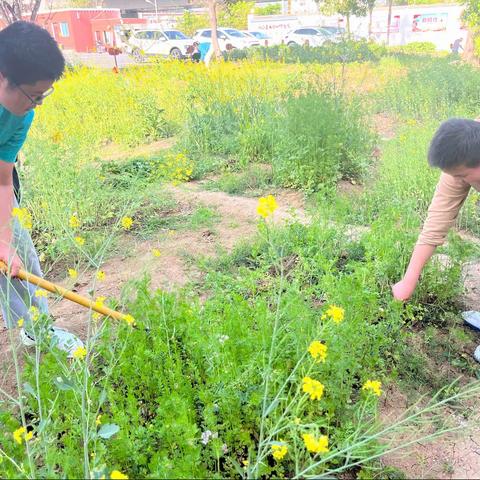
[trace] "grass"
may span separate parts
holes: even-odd
[[[36,240],[50,257],[80,264],[88,262],[97,268],[121,236],[155,237],[169,230],[215,229],[220,215],[208,205],[187,205],[175,200],[164,186],[216,173],[204,186],[234,194],[257,195],[282,184],[310,193],[313,220],[308,226],[294,221],[280,228],[260,218],[256,238],[242,240],[232,253],[202,261],[203,281],[175,292],[151,291],[147,278],[131,282],[121,299],[108,299],[109,304],[131,312],[137,323],[133,326],[89,318],[86,356],[67,363],[65,356],[43,344],[45,355],[28,356],[23,374],[19,369],[19,352],[13,350],[20,395],[5,395],[0,407],[0,467],[5,478],[110,477],[116,469],[134,478],[230,477],[257,478],[318,478],[344,473],[359,478],[399,478],[392,469],[376,470],[380,456],[402,445],[402,434],[411,430],[426,440],[459,427],[445,422],[445,408],[452,403],[467,414],[464,401],[478,396],[479,384],[471,381],[476,368],[471,358],[461,354],[472,345],[471,332],[463,329],[455,300],[460,292],[460,263],[479,252],[452,233],[442,251],[452,258],[447,267],[431,262],[411,303],[403,306],[392,299],[389,287],[403,275],[439,173],[426,168],[425,151],[437,123],[434,86],[441,86],[441,114],[471,113],[474,104],[469,95],[476,89],[460,82],[475,81],[473,69],[434,57],[395,56],[366,65],[351,65],[325,89],[314,86],[319,77],[342,68],[251,62],[218,65],[211,69],[174,62],[130,70],[120,77],[89,70],[74,71],[60,84],[58,101],[46,104],[28,148],[27,203],[34,215]],[[397,382],[405,391],[423,394],[402,419],[389,426],[378,421],[379,400],[370,382]],[[105,141],[134,146],[175,132],[179,141],[170,150],[100,163],[95,152]],[[382,156],[371,169],[371,153],[377,140],[368,115],[388,109],[399,121],[395,139],[381,144]],[[338,88],[351,75],[375,71],[382,80],[356,94]],[[363,192],[345,197],[336,195],[336,182],[343,178],[369,181]],[[476,202],[468,201],[460,224],[476,233]],[[81,112],[75,111],[76,85],[82,80],[89,102]],[[314,340],[327,347],[325,361],[317,361],[308,350]],[[32,432],[32,439],[15,442],[12,435],[21,425]],[[73,235],[86,236],[85,248],[74,249]],[[81,224],[74,232],[68,226],[69,216],[76,214]],[[130,232],[120,228],[124,215],[134,219]],[[353,238],[349,232],[352,225],[368,227]],[[107,100],[103,105],[95,95],[100,84]],[[306,437],[318,441],[315,453]],[[105,124],[95,125],[92,118],[105,118]],[[435,424],[434,434],[421,429]],[[55,135],[67,124],[65,136]],[[285,456],[274,457],[280,447]]]

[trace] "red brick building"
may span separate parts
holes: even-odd
[[[72,50],[78,52],[94,52],[98,50],[102,51],[105,46],[115,46],[118,42],[115,32],[121,25],[134,23],[139,24],[146,23],[146,20],[138,19],[122,19],[120,13],[119,9],[83,9],[77,9],[55,10],[39,13],[35,22],[47,29],[64,50]]]

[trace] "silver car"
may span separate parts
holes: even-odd
[[[310,46],[315,47],[323,45],[327,41],[333,41],[332,35],[327,31],[320,27],[303,27],[290,31],[284,38],[284,43],[290,46],[295,45],[306,46]]]

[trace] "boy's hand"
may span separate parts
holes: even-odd
[[[19,270],[23,267],[22,263],[20,259],[13,249],[12,251],[8,246],[0,244],[0,261],[7,265],[8,265],[8,270],[7,274],[13,277],[18,276]]]
[[[413,294],[415,290],[416,286],[416,282],[409,281],[404,278],[399,282],[392,286],[392,292],[393,295],[396,300],[404,301],[408,301]]]

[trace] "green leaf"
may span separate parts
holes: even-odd
[[[65,391],[68,390],[72,390],[75,388],[74,383],[70,380],[59,376],[54,379],[54,381],[55,385],[61,390]]]
[[[98,432],[98,436],[105,439],[108,439],[118,432],[120,429],[118,425],[114,424],[104,424],[106,425],[102,425],[102,426]]]

